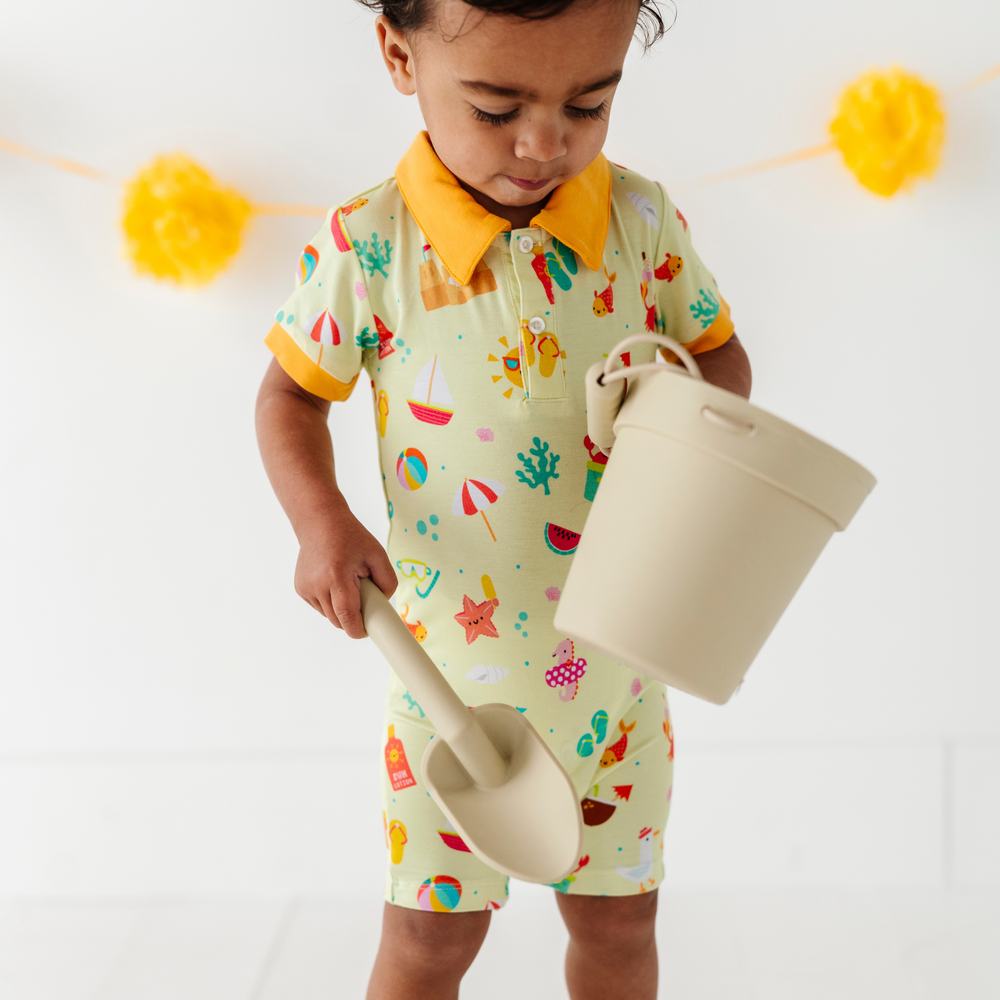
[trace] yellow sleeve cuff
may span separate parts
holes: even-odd
[[[265,338],[265,344],[272,352],[285,372],[300,386],[313,394],[329,401],[343,401],[349,397],[358,379],[358,374],[348,383],[341,382],[328,373],[302,351],[291,336],[276,322]]]

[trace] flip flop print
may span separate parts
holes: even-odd
[[[586,733],[578,740],[577,751],[579,757],[586,757],[593,754],[596,736],[596,745],[602,743],[606,737],[609,717],[606,711],[598,710],[592,718],[591,724],[594,734]]]

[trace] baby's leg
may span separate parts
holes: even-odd
[[[557,902],[570,936],[565,965],[568,989],[572,1000],[605,1000],[613,996],[626,997],[630,1000],[655,1000],[657,993],[658,963],[654,931],[658,889],[639,894],[623,896],[596,896],[556,894]]]
[[[427,912],[394,905],[387,902],[384,908],[381,942],[367,992],[367,1000],[458,1000],[460,981],[476,956],[485,938],[490,923],[491,911],[447,913]]]

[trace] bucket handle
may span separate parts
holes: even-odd
[[[630,367],[614,368],[615,359],[627,348],[638,343],[653,343],[667,348],[679,356],[687,371],[684,373],[701,380],[705,379],[692,356],[682,344],[667,336],[649,333],[639,333],[625,338],[612,349],[605,362],[602,376],[598,381],[602,385],[632,377],[641,372],[648,371],[682,373],[678,366],[653,362]]]
[[[757,427],[754,423],[737,420],[718,411],[705,404],[701,409],[701,415],[710,422],[734,434],[749,437],[755,436],[757,432]]]

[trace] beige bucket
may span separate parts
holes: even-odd
[[[868,471],[835,449],[734,394],[704,382],[692,357],[670,338],[642,334],[626,339],[588,373],[588,419],[591,439],[610,456],[569,573],[555,617],[556,629],[629,667],[710,702],[722,704],[729,699],[835,529],[844,530],[876,482]],[[612,372],[613,359],[635,342],[656,342],[679,354],[691,375],[675,365],[648,364]],[[618,411],[622,381],[627,374],[629,391]]]

